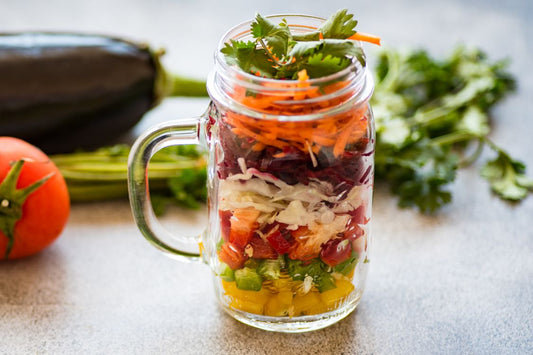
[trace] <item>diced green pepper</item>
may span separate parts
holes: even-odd
[[[251,269],[257,269],[259,267],[260,263],[260,261],[253,258],[251,258],[247,260],[246,261],[244,265],[244,266]]]
[[[261,262],[261,263],[257,269],[258,273],[263,277],[266,279],[271,280],[275,280],[279,279],[280,275],[281,267],[281,263],[279,259],[274,260],[270,259],[266,259]]]
[[[288,272],[292,279],[295,280],[304,281],[306,276],[311,276],[314,284],[320,292],[323,292],[332,289],[336,287],[335,282],[330,272],[330,267],[317,258],[305,265],[302,261],[288,259]]]
[[[253,269],[247,267],[242,268],[234,271],[235,276],[235,280],[237,288],[243,290],[260,291],[262,286],[262,279],[260,275]]]
[[[313,281],[320,293],[333,289],[337,287],[334,279],[331,275],[331,274],[325,272],[319,276],[313,278]]]
[[[346,260],[340,263],[334,267],[334,271],[340,273],[344,275],[347,275],[353,271],[358,261],[358,253],[354,251],[352,251],[352,253],[350,257]]]
[[[219,276],[225,281],[230,282],[235,280],[235,276],[234,271],[226,264],[221,262]]]

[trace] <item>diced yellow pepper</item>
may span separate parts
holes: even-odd
[[[293,299],[294,312],[294,316],[308,315],[321,313],[325,311],[325,306],[322,302],[317,292],[309,292],[304,295],[297,294]]]
[[[222,280],[222,287],[224,288],[225,294],[231,298],[235,308],[245,310],[237,305],[241,305],[245,308],[256,309],[259,307],[248,305],[248,303],[255,304],[261,306],[261,312],[256,314],[262,314],[262,308],[267,301],[270,297],[271,293],[267,289],[263,288],[259,291],[250,291],[238,289],[234,281],[229,282]]]
[[[229,307],[234,308],[243,311],[255,314],[262,315],[263,313],[264,305],[262,304],[257,303],[240,299],[238,298],[234,298],[230,303]]]
[[[276,292],[291,291],[292,287],[292,280],[288,278],[279,278],[281,279],[272,280],[272,286],[278,291]]]
[[[291,306],[293,297],[292,292],[288,291],[283,291],[276,294],[272,295],[268,301],[265,305],[264,310],[264,314],[268,316],[285,316],[289,314],[289,309]]]
[[[354,269],[347,275],[346,276],[347,278],[351,280],[353,279],[355,271],[355,269]]]
[[[320,295],[321,300],[326,306],[328,310],[332,310],[337,308],[349,295],[354,289],[354,287],[352,283],[348,281],[344,280],[336,280],[336,288],[323,292]]]

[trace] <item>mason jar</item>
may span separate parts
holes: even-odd
[[[156,127],[138,139],[130,157],[130,196],[135,217],[141,231],[153,244],[172,256],[203,261],[211,267],[217,300],[225,311],[241,322],[263,329],[284,332],[301,332],[323,328],[345,317],[357,307],[363,293],[370,257],[370,230],[374,167],[373,163],[375,141],[374,122],[369,100],[373,91],[373,81],[368,69],[355,59],[343,70],[325,77],[310,79],[301,71],[297,80],[270,79],[244,72],[236,66],[229,65],[220,49],[231,40],[252,41],[251,20],[233,28],[223,36],[215,53],[215,64],[207,85],[211,102],[205,114],[198,118],[173,121]],[[161,229],[150,210],[146,187],[146,166],[151,156],[165,145],[201,144],[207,152],[208,170],[208,225],[202,236],[184,237]],[[299,15],[269,16],[274,23],[285,19],[293,33],[305,33],[319,27],[325,19]],[[191,249],[193,243],[200,243],[201,258],[196,245]]]

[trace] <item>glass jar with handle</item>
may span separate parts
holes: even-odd
[[[130,201],[136,222],[145,238],[168,255],[183,260],[202,260],[212,269],[217,299],[225,311],[244,323],[263,329],[285,332],[300,332],[323,328],[343,318],[355,309],[363,293],[369,260],[371,211],[373,184],[374,126],[369,100],[373,90],[373,80],[367,68],[355,59],[345,69],[326,76],[310,79],[301,71],[296,80],[279,80],[250,74],[227,62],[220,50],[231,40],[245,41],[251,39],[250,20],[235,27],[223,36],[215,56],[215,67],[208,80],[208,91],[212,101],[205,114],[197,118],[177,120],[156,126],[138,138],[130,153],[129,174]],[[151,157],[164,146],[200,143],[206,149],[208,165],[208,225],[202,236],[184,236],[165,230],[155,218],[148,193],[147,169]],[[304,34],[317,28],[325,21],[321,18],[299,15],[269,16],[270,21],[285,21],[292,33]]]

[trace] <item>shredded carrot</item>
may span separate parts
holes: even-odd
[[[356,33],[348,38],[348,39],[362,41],[372,43],[378,45],[380,45],[380,37],[370,34],[360,33],[362,32],[356,32]]]
[[[288,148],[293,147],[307,154],[318,154],[323,147],[328,147],[332,149],[335,156],[340,156],[347,145],[357,141],[366,134],[368,127],[366,116],[366,105],[357,109],[334,115],[326,114],[323,118],[313,121],[284,121],[252,118],[248,116],[230,111],[224,116],[224,120],[230,127],[234,134],[254,140],[253,151],[260,151],[270,146],[281,150],[273,156],[279,158],[285,156]],[[306,69],[298,72],[298,81],[283,81],[266,83],[264,93],[258,90],[254,95],[250,95],[244,87],[235,87],[232,95],[235,100],[257,111],[269,114],[286,116],[318,113],[340,104],[350,97],[350,91],[332,99],[326,99],[304,104],[296,101],[310,99],[337,92],[347,86],[348,82],[343,81],[335,82],[319,88],[311,85]]]
[[[354,135],[354,134],[358,136],[357,141],[361,137],[364,132],[355,129],[361,122],[359,115],[354,115],[355,117],[344,129],[339,135],[339,136],[335,143],[333,151],[334,156],[338,156],[341,155],[349,139],[350,135]]]
[[[266,145],[260,142],[255,143],[252,147],[252,150],[255,151],[260,151],[264,149],[265,149]]]

